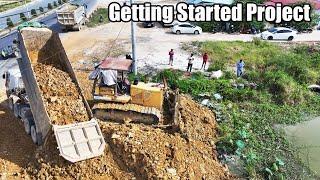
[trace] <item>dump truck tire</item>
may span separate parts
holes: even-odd
[[[32,141],[36,144],[38,144],[37,137],[36,127],[37,126],[33,125],[31,127],[31,135]]]
[[[10,110],[13,110],[14,109],[14,105],[13,100],[14,99],[10,98],[8,100],[8,106]]]
[[[18,103],[14,103],[13,105],[13,109],[14,115],[16,118],[20,118],[19,113],[19,107]]]
[[[31,119],[27,118],[24,118],[23,120],[25,131],[29,136],[31,133],[31,127],[33,123]]]

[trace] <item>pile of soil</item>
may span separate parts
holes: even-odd
[[[198,140],[206,143],[213,144],[214,144],[217,137],[216,129],[217,127],[216,122],[215,115],[212,111],[207,108],[202,106],[191,99],[191,97],[185,95],[181,95],[178,102],[179,102],[179,122],[178,120],[180,132],[185,138],[190,139]]]
[[[108,122],[99,122],[103,134],[107,143],[105,152],[102,156],[79,162],[72,164],[60,157],[56,147],[55,139],[53,135],[48,139],[42,149],[37,152],[35,160],[30,162],[23,172],[22,177],[30,176],[30,178],[41,179],[61,178],[65,179],[74,178],[78,179],[81,177],[85,179],[101,178],[106,179],[178,179],[182,178],[191,179],[231,179],[228,168],[220,164],[217,158],[217,154],[214,143],[216,139],[215,123],[214,114],[208,109],[202,107],[187,96],[182,96],[179,101],[181,103],[180,112],[180,131],[172,132],[165,130],[142,124],[120,124]]]
[[[135,176],[144,179],[178,179],[182,177],[188,179],[229,179],[230,177],[227,169],[217,161],[217,154],[214,147],[200,141],[194,140],[187,140],[181,137],[179,133],[173,134],[168,133],[160,129],[155,129],[149,126],[133,124],[125,125],[126,124],[118,125],[103,122],[101,126],[107,138],[106,138],[117,158],[121,160],[131,171],[135,172]]]
[[[33,67],[36,77],[42,96],[44,103],[52,124],[60,125],[71,124],[71,123],[87,121],[89,120],[88,114],[87,112],[81,96],[75,84],[72,80],[69,74],[53,66],[38,63]]]
[[[106,146],[104,154],[101,156],[83,161],[75,163],[71,163],[59,156],[59,152],[56,148],[56,143],[55,138],[53,134],[51,134],[43,148],[38,150],[35,154],[34,160],[29,163],[21,174],[21,178],[42,179],[122,179],[131,179],[134,177],[133,174],[124,169],[116,163],[112,153],[109,146]]]

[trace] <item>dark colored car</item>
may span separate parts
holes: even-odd
[[[143,27],[146,28],[151,28],[155,26],[154,23],[155,22],[147,21],[145,22],[143,22]]]

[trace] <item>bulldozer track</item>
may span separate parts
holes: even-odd
[[[152,107],[147,107],[135,104],[130,104],[110,103],[98,103],[93,106],[93,111],[95,115],[99,118],[103,120],[116,120],[134,122],[140,122],[148,124],[158,124],[161,119],[161,111],[156,108]],[[116,114],[117,116],[118,114],[118,119],[114,119]]]

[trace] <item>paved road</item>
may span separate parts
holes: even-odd
[[[17,63],[16,58],[10,58],[5,60],[1,59],[0,60],[0,90],[2,90],[5,88],[4,85],[4,81],[2,78],[3,73],[9,69],[12,68],[17,67]],[[58,23],[57,22],[55,13],[51,13],[44,17],[39,20],[40,21],[44,23],[51,29],[56,32],[60,33],[61,31],[61,29]],[[17,32],[15,29],[14,31],[3,37],[0,37],[0,49],[2,49],[2,48],[12,44],[12,42],[16,37],[17,39]],[[88,5],[88,10],[87,10],[90,14],[95,9],[97,5],[97,1],[95,0],[86,0]],[[47,0],[46,3],[48,2]]]
[[[40,21],[44,23],[51,29],[56,32],[60,33],[62,32],[60,27],[56,19],[56,15],[55,13],[51,13],[43,18],[40,18],[39,22]],[[17,38],[17,33],[15,29],[14,31],[3,37],[0,37],[0,50],[5,47],[12,44],[12,40],[13,42],[14,38]],[[93,12],[97,5],[98,1],[96,0],[83,0],[82,2],[87,4],[88,8],[87,11],[90,15]]]
[[[28,5],[21,6],[7,11],[0,13],[0,29],[4,29],[6,26],[6,22],[7,16],[11,16],[10,17],[14,24],[20,21],[20,15],[18,14],[23,13],[27,11],[27,10],[30,12],[32,8],[33,9],[39,9],[39,7],[41,7],[45,8],[49,5],[47,4],[50,3],[53,5],[53,1],[58,1],[56,0],[36,0],[29,3],[26,4]],[[25,13],[26,17],[29,17],[30,13],[26,13]],[[46,8],[45,10],[47,10]]]
[[[9,15],[14,24],[20,21],[20,13],[25,13],[26,18],[27,17],[29,17],[30,13],[26,13],[27,11],[30,12],[32,8],[33,9],[39,9],[39,7],[43,7],[45,11],[49,10],[46,8],[48,4],[49,3],[53,4],[54,1],[58,1],[56,0],[37,0],[33,1],[24,6],[16,7],[18,8],[13,9],[0,13],[0,29],[4,29],[6,26],[7,28],[6,21],[7,18]],[[87,12],[90,13],[95,9],[98,2],[98,0],[76,0],[79,1],[79,4],[86,4],[87,6]],[[37,13],[40,13],[40,11],[37,11]]]

